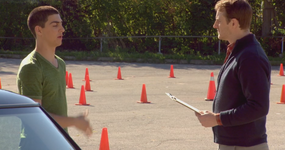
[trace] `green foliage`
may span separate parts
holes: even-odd
[[[217,1],[201,0],[12,0],[1,0],[0,3],[0,37],[17,37],[20,39],[0,39],[0,48],[8,50],[31,50],[34,46],[34,40],[30,32],[27,27],[26,22],[29,12],[37,6],[44,5],[51,5],[55,7],[59,10],[64,21],[65,33],[63,41],[63,45],[58,48],[60,50],[69,50],[95,52],[99,52],[101,37],[145,36],[167,36],[171,35],[182,36],[216,36],[217,32],[212,26],[214,22],[215,16],[214,6]],[[183,56],[207,56],[216,55],[218,48],[218,39],[210,37],[190,37],[177,38],[171,37],[163,37],[161,40],[161,52],[170,56],[175,54]],[[147,37],[149,38],[102,38],[103,52],[117,53],[119,51],[125,53],[131,53],[135,54],[140,53],[158,53],[159,38]],[[253,9],[253,17],[251,31],[259,37],[262,32],[262,0],[249,0]],[[281,0],[274,0],[273,4],[277,12],[278,28],[274,29],[273,35],[284,35],[285,13],[285,3]],[[276,39],[267,39],[259,38],[268,55],[273,56],[279,55],[281,43]],[[222,54],[225,52],[227,42],[221,42]],[[125,54],[117,57],[123,58]],[[86,56],[80,55],[76,57],[84,57]]]
[[[274,28],[275,32],[274,34],[273,32],[273,35],[284,36],[285,34],[284,29],[285,31],[285,5],[284,0],[273,0],[273,3],[272,1],[274,8],[275,6],[275,15],[277,15],[273,18],[275,18],[277,22],[277,26]]]
[[[261,44],[268,56],[279,57],[279,54],[281,54],[282,38],[272,37],[264,37],[262,38],[258,38],[258,40],[259,40]]]

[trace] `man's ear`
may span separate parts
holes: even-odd
[[[42,28],[39,26],[35,26],[35,34],[37,35],[41,35],[42,33]]]
[[[239,21],[235,18],[234,17],[231,21],[231,23],[232,27],[236,28],[240,28],[240,26]]]

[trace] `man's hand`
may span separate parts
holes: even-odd
[[[88,110],[86,110],[83,114],[77,117],[75,117],[74,124],[74,126],[78,129],[82,131],[89,137],[92,135],[92,130],[89,120],[87,118],[88,114]]]
[[[200,122],[202,126],[207,127],[213,127],[218,125],[218,122],[217,124],[215,113],[208,111],[201,111],[200,114],[195,112],[195,114]]]

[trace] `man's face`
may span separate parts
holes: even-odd
[[[218,34],[218,38],[221,40],[225,40],[228,41],[231,37],[230,23],[227,23],[227,22],[224,12],[220,11],[217,11],[216,14],[216,19],[214,25],[213,23],[213,28],[217,29]]]
[[[44,28],[40,28],[42,29],[42,33],[41,35],[43,39],[49,46],[53,47],[57,47],[61,45],[62,43],[63,32],[65,31],[62,25],[62,20],[59,14],[54,14],[49,16]]]

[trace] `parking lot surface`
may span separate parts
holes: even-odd
[[[99,149],[102,130],[105,126],[108,130],[108,137],[110,149],[115,150],[216,150],[217,146],[213,141],[212,129],[202,127],[198,121],[193,111],[171,100],[164,92],[168,92],[187,103],[192,105],[202,110],[212,110],[212,101],[204,101],[207,95],[211,72],[214,73],[215,82],[221,66],[217,65],[203,65],[173,64],[175,78],[169,78],[170,72],[170,64],[127,63],[111,62],[75,61],[66,61],[66,67],[68,72],[72,74],[74,88],[67,88],[66,90],[69,116],[75,116],[89,109],[89,119],[93,128],[93,135],[89,138],[85,137],[83,133],[73,128],[69,128],[70,135],[83,150],[90,150]],[[282,86],[285,82],[285,76],[279,76],[279,66],[272,66],[272,82],[270,96],[270,110],[267,119],[267,125],[268,143],[271,150],[285,150],[285,104],[276,104],[280,101]],[[0,58],[0,74],[2,89],[18,92],[16,84],[16,76],[21,59],[8,59]],[[84,80],[86,67],[88,68],[90,80],[90,84],[92,91],[85,91],[86,101],[90,106],[79,106],[74,104],[79,103],[81,86],[85,84]],[[142,87],[145,83],[147,99],[150,103],[136,103],[141,99]],[[123,80],[116,80],[119,66],[120,66]]]

